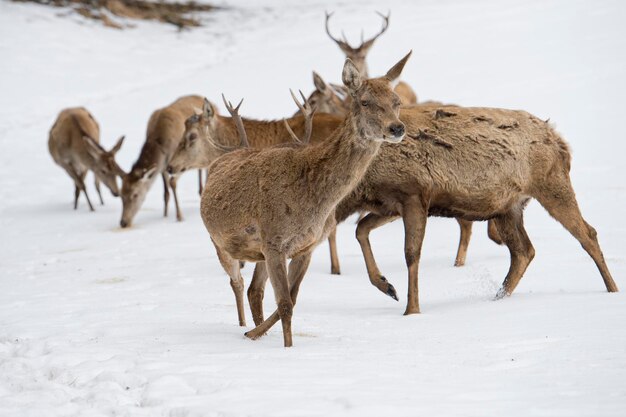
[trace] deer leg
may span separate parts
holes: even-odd
[[[335,226],[328,236],[328,240],[330,252],[331,266],[331,274],[340,275],[340,265],[338,257],[337,247],[336,240],[336,228]]]
[[[72,178],[74,180],[76,189],[75,192],[75,209],[77,208],[78,198],[76,191],[78,189],[78,196],[82,190],[86,198],[90,211],[95,211],[87,193],[86,187],[84,181],[86,175],[86,171],[79,174],[74,166],[70,164],[67,166],[66,170]]]
[[[247,295],[254,322],[256,326],[260,325],[264,320],[263,305],[264,291],[268,276],[267,269],[264,262],[256,263],[251,283],[247,291]]]
[[[170,198],[168,182],[167,174],[164,172],[160,175],[162,175],[163,184],[164,188],[164,217],[168,217],[168,210],[169,198]]]
[[[293,312],[293,304],[290,293],[286,267],[286,258],[284,254],[270,248],[265,254],[265,262],[274,291],[278,307],[277,311],[268,319],[254,329],[244,334],[248,338],[255,339],[263,335],[280,319],[283,328],[284,346],[288,348],[292,346],[291,320]]]
[[[100,203],[102,205],[104,205],[103,198],[101,194],[100,183],[99,179],[94,175],[94,183],[97,193],[99,197]]]
[[[170,186],[172,190],[172,193],[174,197],[175,208],[176,210],[176,215],[177,221],[182,221],[183,219],[182,213],[180,209],[177,194],[177,177],[171,175],[170,180]]]
[[[239,323],[240,326],[246,326],[244,304],[244,281],[240,273],[239,265],[239,261],[233,258],[225,251],[220,248],[213,241],[220,263],[230,278],[230,284],[235,296]]]
[[[296,304],[299,288],[310,263],[311,257],[311,252],[292,259],[289,265],[289,271],[288,275],[289,285],[289,293],[293,304],[292,307]],[[271,316],[260,324],[254,329],[244,334],[251,339],[256,339],[264,335],[280,318],[279,311],[275,311]]]
[[[523,206],[515,206],[508,212],[493,219],[500,236],[509,249],[511,258],[509,270],[505,278],[501,288],[496,295],[496,300],[512,294],[522,277],[528,266],[534,257],[535,251],[528,237],[523,224]]]
[[[369,240],[369,233],[376,228],[392,221],[398,218],[398,216],[383,216],[373,213],[369,213],[359,222],[356,231],[356,237],[362,250],[370,282],[381,291],[394,299],[398,302],[398,297],[395,289],[381,273],[376,263]]]
[[[462,266],[465,264],[468,246],[471,237],[472,229],[473,222],[465,220],[459,218],[455,218],[459,224],[460,228],[460,239],[454,266]]]
[[[74,200],[74,210],[77,210],[78,205],[78,201],[81,189],[77,186],[79,185],[75,185]]]
[[[558,182],[558,178],[552,180],[553,184],[548,184],[536,197],[539,202],[549,213],[554,218],[564,226],[579,242],[583,248],[590,256],[594,261],[603,279],[605,285],[608,292],[618,292],[618,288],[612,277],[604,258],[603,254],[597,239],[597,233],[595,229],[584,220],[581,213],[576,200],[574,191],[571,185],[569,178],[567,177]]]
[[[505,244],[504,243],[502,239],[499,234],[497,227],[495,224],[494,220],[489,220],[488,223],[488,237],[494,242],[499,245]]]
[[[203,190],[202,173],[202,169],[199,169],[198,172],[198,178],[199,190],[199,194],[201,197]]]
[[[413,196],[403,203],[403,219],[405,231],[405,258],[408,270],[408,285],[407,306],[404,315],[415,314],[420,313],[419,303],[418,280],[418,269],[422,246],[428,214],[428,207],[415,196]]]

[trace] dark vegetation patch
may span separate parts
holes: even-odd
[[[193,13],[214,11],[218,7],[207,4],[200,4],[193,1],[175,2],[136,0],[13,0],[14,2],[33,3],[54,7],[69,8],[75,12],[87,18],[100,21],[106,26],[120,29],[133,26],[125,22],[121,19],[150,20],[171,24],[181,29],[201,26],[201,22]]]

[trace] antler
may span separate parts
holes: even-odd
[[[293,140],[298,143],[308,143],[310,140],[312,129],[313,116],[315,109],[311,107],[309,102],[304,95],[300,89],[299,92],[303,100],[303,104],[300,103],[295,95],[291,89],[290,90],[291,96],[305,118],[305,133],[303,139],[299,139],[295,134],[289,125],[286,119],[283,119],[286,128]]]
[[[382,28],[381,29],[379,33],[374,36],[374,37],[364,42],[362,37],[361,44],[358,49],[362,48],[364,46],[371,46],[376,39],[384,33],[386,32],[389,26],[390,10],[387,15],[388,16],[386,16],[381,13],[377,11],[376,12],[383,20]]]
[[[336,38],[330,33],[329,26],[329,22],[330,16],[331,18],[334,13],[335,12],[329,13],[325,10],[325,27],[327,35],[336,43],[341,47],[344,48],[346,47],[352,49],[345,37],[345,33],[343,36],[345,41],[340,40]]]
[[[370,39],[366,41],[364,39],[364,34],[362,29],[361,34],[361,44],[357,48],[353,48],[349,43],[346,37],[344,32],[342,31],[343,40],[340,40],[332,36],[329,29],[329,21],[332,16],[334,12],[331,13],[325,12],[326,17],[325,22],[325,26],[326,32],[331,39],[335,42],[342,48],[348,48],[356,51],[364,47],[370,47],[378,37],[385,33],[389,26],[390,11],[386,16],[381,13],[377,11],[375,12],[383,19],[383,23],[380,32]]]
[[[249,143],[247,137],[244,125],[240,115],[239,115],[238,111],[243,102],[243,97],[238,105],[234,109],[231,102],[226,100],[224,94],[222,94],[223,101],[227,109],[236,125],[239,134],[240,140],[240,146],[246,148],[244,147],[249,147]]]

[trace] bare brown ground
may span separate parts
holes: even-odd
[[[174,25],[181,29],[201,26],[201,22],[192,13],[207,12],[216,9],[214,5],[204,4],[199,4],[193,1],[183,2],[154,2],[142,0],[12,0],[24,3],[28,2],[55,7],[61,7],[70,8],[77,13],[87,18],[101,21],[105,26],[120,29],[132,26],[122,21],[118,21],[114,18],[146,20],[153,20]]]

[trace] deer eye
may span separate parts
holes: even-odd
[[[362,106],[367,107],[369,105],[369,101],[365,100],[362,100],[361,103]]]

